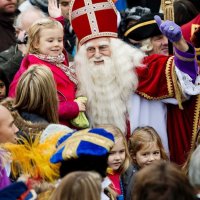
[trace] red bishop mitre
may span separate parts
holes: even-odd
[[[70,8],[69,12],[70,20],[72,26],[78,38],[80,45],[81,45],[90,40],[95,38],[104,37],[117,37],[117,10],[112,0],[72,0],[70,4]]]

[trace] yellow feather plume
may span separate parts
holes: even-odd
[[[67,132],[60,132],[56,133],[52,136],[46,139],[45,142],[41,143],[39,142],[40,138],[41,137],[37,135],[35,139],[31,141],[27,141],[27,139],[23,137],[20,138],[20,143],[22,144],[16,144],[8,143],[3,145],[4,149],[11,153],[12,164],[11,165],[11,170],[14,177],[16,177],[23,174],[23,175],[27,175],[34,179],[40,179],[44,180],[48,182],[52,182],[59,178],[59,170],[60,164],[54,164],[50,163],[50,159],[53,154],[56,150],[55,146],[57,142],[61,135],[62,135]]]

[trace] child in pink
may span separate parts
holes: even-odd
[[[85,111],[85,102],[81,100],[75,100],[76,87],[77,83],[75,74],[75,70],[73,66],[69,66],[68,59],[63,47],[63,27],[61,23],[53,19],[48,18],[44,18],[37,21],[30,27],[28,34],[28,54],[24,58],[21,64],[20,68],[16,74],[13,81],[10,86],[9,96],[15,96],[15,89],[19,80],[20,76],[33,64],[37,64],[44,65],[50,68],[53,74],[56,84],[57,88],[57,92],[59,100],[59,108],[58,110],[60,123],[70,126],[70,120],[78,116],[80,111]],[[60,17],[59,21],[63,20]]]

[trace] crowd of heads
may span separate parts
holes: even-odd
[[[138,6],[126,11],[122,14],[123,20],[118,28],[119,36],[123,41],[111,34],[109,39],[106,34],[96,38],[88,38],[80,34],[81,38],[77,46],[78,51],[75,58],[76,65],[76,76],[74,76],[74,69],[65,69],[68,62],[65,58],[63,41],[64,35],[64,29],[60,22],[54,19],[48,18],[40,9],[47,12],[47,1],[30,0],[30,4],[41,7],[39,9],[34,7],[20,14],[15,22],[17,38],[16,44],[25,47],[22,51],[23,55],[34,55],[38,58],[49,63],[50,68],[39,63],[31,65],[21,75],[16,86],[15,93],[10,110],[3,106],[7,102],[2,100],[8,95],[9,84],[5,74],[0,68],[0,100],[2,104],[0,108],[0,144],[13,143],[9,146],[4,148],[14,152],[14,145],[23,145],[30,147],[37,145],[54,145],[54,151],[49,156],[48,151],[41,152],[42,156],[48,156],[49,167],[51,172],[53,166],[59,168],[57,176],[61,179],[61,183],[52,189],[50,199],[61,199],[76,200],[80,199],[87,200],[100,200],[103,194],[115,199],[123,193],[114,187],[115,185],[109,182],[106,187],[101,184],[108,176],[117,175],[121,178],[133,165],[137,173],[131,175],[131,200],[169,200],[180,199],[184,200],[195,199],[195,195],[200,191],[200,163],[198,158],[200,151],[198,144],[193,148],[185,166],[185,174],[174,164],[170,163],[168,154],[164,148],[159,134],[152,126],[143,126],[136,128],[128,139],[125,136],[127,125],[126,116],[128,100],[137,88],[139,81],[136,74],[129,72],[140,65],[145,55],[160,54],[168,56],[168,40],[161,32],[154,19],[155,13],[151,13],[150,9]],[[31,142],[25,140],[20,144],[18,136],[19,130],[12,115],[14,110],[20,113],[32,113],[41,117],[50,124],[59,124],[60,95],[66,101],[66,97],[58,89],[59,85],[55,76],[54,67],[57,67],[70,77],[68,82],[73,82],[77,91],[78,96],[87,96],[87,105],[91,106],[85,111],[89,119],[91,128],[80,130],[72,129],[68,131],[64,131],[57,137],[53,138],[52,131],[50,135],[53,139],[40,141],[40,132]],[[61,5],[61,11],[65,19],[69,19],[69,6],[70,0],[60,0],[56,2]],[[200,13],[188,1],[187,10],[187,20],[189,21]],[[4,9],[0,2],[0,12],[12,13],[16,11],[17,1],[12,0],[14,5]],[[38,179],[42,178],[38,166],[37,157],[31,159],[32,153],[30,153],[30,164],[38,173]],[[174,3],[175,11],[184,8],[184,1],[179,0]],[[186,23],[181,15],[176,15],[175,19],[179,25]],[[157,13],[162,19],[164,14]],[[37,154],[42,149],[36,148]],[[79,84],[75,85],[78,77]],[[33,150],[33,148],[27,148],[25,150]],[[136,59],[131,59],[134,54]]]

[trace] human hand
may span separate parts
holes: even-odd
[[[175,23],[172,21],[167,20],[163,22],[162,21],[160,17],[161,16],[156,15],[155,17],[154,15],[154,18],[159,28],[163,35],[164,35],[168,38],[170,42],[177,42],[182,39],[182,34],[180,26],[179,26]]]
[[[18,50],[21,51],[23,56],[26,55],[27,51],[27,45],[25,44],[18,44]]]
[[[82,112],[86,111],[86,106],[84,101],[77,99],[73,101],[75,101],[78,105],[79,109],[79,111],[84,111]]]
[[[48,12],[50,17],[55,18],[62,16],[61,7],[61,6],[57,4],[57,0],[49,0],[48,3]]]

